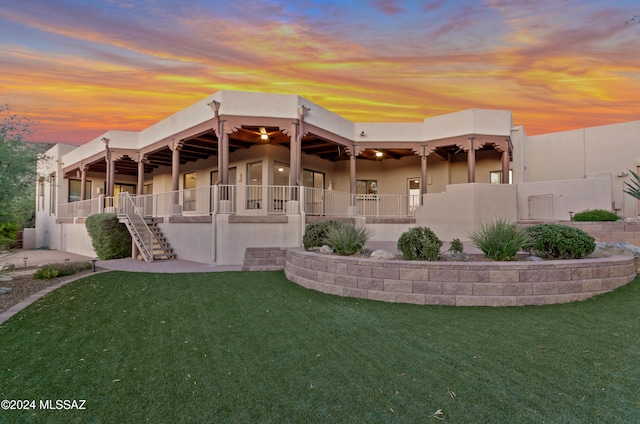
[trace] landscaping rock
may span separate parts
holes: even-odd
[[[544,259],[540,257],[531,255],[533,256],[527,256],[525,259],[525,261],[544,261]]]
[[[0,275],[0,282],[5,282],[12,281],[13,279],[11,276],[7,275]]]
[[[6,294],[10,293],[12,289],[11,288],[1,287],[0,288],[0,295]]]
[[[15,269],[15,265],[12,263],[2,263],[4,264],[0,264],[0,271],[10,271]]]
[[[595,251],[588,257],[595,258],[600,258],[619,255],[634,256],[635,262],[636,272],[640,273],[640,247],[624,242],[597,242]]]
[[[464,252],[444,252],[439,255],[438,259],[444,261],[451,261],[464,262],[469,261],[470,257],[468,253]]]
[[[373,259],[389,260],[396,259],[396,258],[395,254],[387,250],[383,249],[377,249],[370,254],[370,257]]]
[[[320,253],[326,254],[330,254],[334,253],[334,251],[331,247],[327,245],[323,245],[319,250]]]

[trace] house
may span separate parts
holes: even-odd
[[[516,220],[541,219],[567,220],[572,212],[594,208],[613,209],[621,216],[638,216],[638,202],[623,193],[623,183],[629,180],[628,171],[640,167],[640,121],[527,137],[523,126],[514,126],[510,111],[471,109],[409,123],[352,122],[299,96],[250,92],[220,91],[139,132],[109,131],[81,146],[56,145],[47,153],[51,159],[38,165],[36,245],[94,256],[84,221],[89,214],[117,211],[143,245],[138,248],[151,261],[153,238],[165,240],[177,257],[203,263],[240,264],[247,247],[299,247],[306,222],[331,217],[345,218],[372,228],[375,241],[395,241],[410,225],[430,226],[443,240],[468,239],[467,232],[477,223],[500,217]]]

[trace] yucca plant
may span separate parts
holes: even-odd
[[[518,252],[529,248],[532,244],[532,240],[528,233],[514,222],[504,219],[498,219],[492,222],[482,223],[468,235],[474,245],[482,251],[486,257],[490,258],[497,261],[510,261],[515,260]]]
[[[626,182],[624,183],[627,188],[626,190],[623,190],[623,192],[628,194],[637,199],[640,199],[640,177],[638,174],[633,171],[629,170],[633,176],[635,178],[630,182],[632,183]]]
[[[336,254],[343,256],[353,255],[361,252],[367,241],[372,237],[372,231],[363,226],[356,227],[355,225],[340,222],[339,225],[332,226],[326,233],[326,237],[325,238],[326,244],[333,248]]]

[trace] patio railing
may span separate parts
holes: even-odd
[[[131,195],[131,200],[142,216],[170,216],[175,214],[175,205],[180,205],[182,216],[205,216],[217,213],[230,213],[244,215],[266,215],[296,213],[319,216],[348,216],[350,206],[357,206],[359,215],[377,217],[412,217],[415,213],[415,207],[419,204],[420,196],[399,195],[393,194],[359,195],[343,192],[306,187],[289,186],[255,185],[240,186],[232,185],[219,185],[148,195]],[[118,199],[102,196],[97,199],[60,204],[58,217],[63,218],[70,218],[87,216],[91,214],[103,212],[105,208],[118,208]]]

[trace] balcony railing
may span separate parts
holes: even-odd
[[[415,207],[419,204],[420,196],[398,195],[393,194],[359,195],[343,192],[306,187],[249,185],[245,186],[227,185],[213,186],[147,195],[132,195],[131,199],[136,208],[142,216],[170,216],[176,213],[175,205],[180,205],[182,216],[205,216],[217,213],[230,213],[244,215],[266,215],[296,213],[320,216],[348,216],[350,206],[358,206],[358,215],[380,217],[412,217],[415,213]],[[118,199],[102,196],[98,199],[67,203],[59,205],[59,218],[82,217],[101,212],[110,207],[118,208]]]

